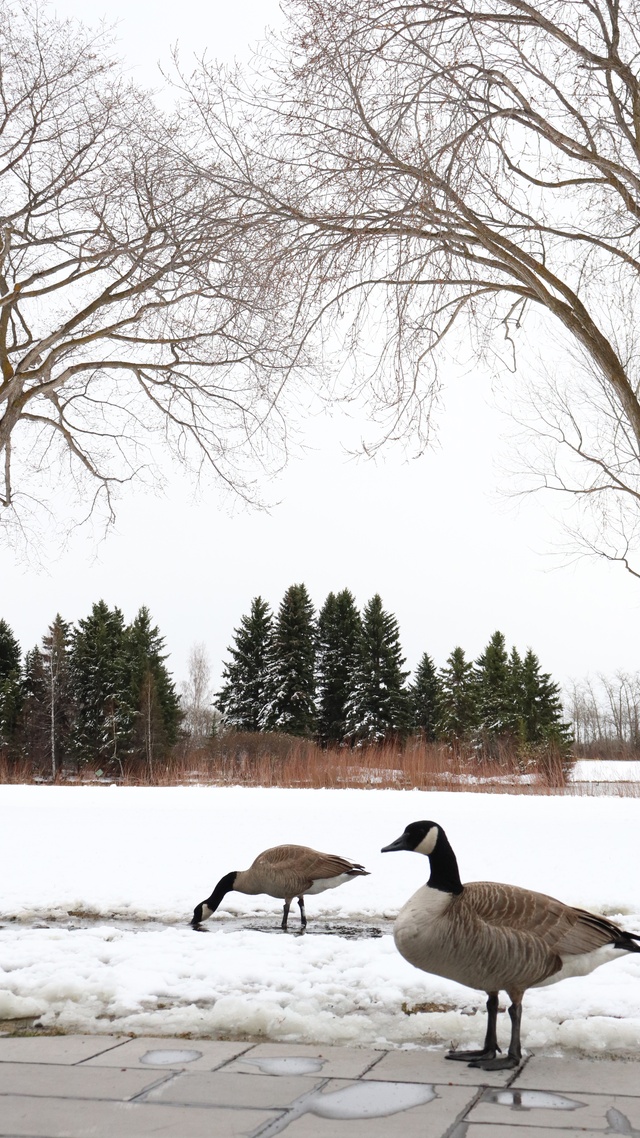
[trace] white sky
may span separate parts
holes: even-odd
[[[116,532],[98,547],[80,539],[56,561],[45,543],[43,555],[49,570],[26,569],[7,548],[0,550],[3,603],[0,611],[26,650],[38,642],[57,611],[72,622],[84,616],[99,598],[122,608],[128,621],[146,603],[164,635],[175,679],[185,679],[190,646],[200,640],[208,651],[215,683],[235,626],[258,592],[276,609],[286,587],[303,580],[318,607],[330,591],[349,586],[362,606],[376,591],[399,620],[408,666],[413,667],[426,649],[440,666],[457,643],[476,656],[497,627],[522,650],[531,645],[557,680],[639,667],[640,586],[621,569],[583,559],[570,565],[553,553],[563,541],[556,516],[561,504],[535,496],[517,504],[505,498],[505,476],[494,463],[510,425],[494,411],[476,378],[456,378],[446,391],[438,449],[412,462],[396,451],[375,464],[345,459],[341,443],[358,437],[358,427],[341,416],[313,419],[305,426],[310,452],[264,490],[268,499],[280,502],[269,513],[230,511],[218,492],[209,487],[195,500],[188,484],[177,477],[170,494],[161,498],[129,490],[120,508]],[[136,0],[111,0],[107,14],[104,0],[57,0],[56,10],[94,23],[104,15],[118,23],[122,54],[140,81],[156,84],[156,61],[167,60],[169,45],[179,41],[183,58],[196,51],[228,59],[245,54],[249,42],[260,38],[265,23],[278,21],[278,6],[271,0],[234,5],[220,0],[185,0],[179,5]]]

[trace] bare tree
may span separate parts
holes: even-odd
[[[215,718],[213,707],[213,694],[211,690],[211,671],[206,649],[204,643],[196,643],[191,648],[188,664],[188,680],[182,684],[181,701],[184,712],[183,726],[194,742],[201,743],[212,734]]]
[[[594,745],[606,754],[612,749],[625,750],[637,755],[640,744],[640,673],[630,673],[619,671],[610,677],[600,674],[596,680],[589,678],[571,686],[568,701],[568,710],[574,725],[576,744],[583,746]]]
[[[127,80],[113,58],[110,36],[46,14],[35,2],[12,5],[2,0],[0,7],[0,499],[0,522],[21,519],[31,504],[52,504],[57,516],[63,489],[75,489],[83,514],[100,505],[111,519],[116,489],[134,476],[158,481],[158,447],[169,445],[174,455],[201,470],[207,466],[221,481],[247,497],[253,496],[254,462],[271,461],[285,431],[272,415],[282,380],[265,344],[270,315],[237,246],[237,217],[230,226],[221,184],[202,180],[189,163],[179,160],[176,136],[181,125]]]
[[[237,195],[239,215],[251,218],[255,264],[280,264],[283,310],[299,346],[335,326],[348,348],[358,348],[374,412],[386,416],[384,437],[427,437],[443,359],[461,349],[460,327],[495,371],[517,371],[532,342],[551,385],[533,383],[535,425],[548,445],[544,484],[594,506],[577,524],[588,546],[629,567],[640,503],[640,333],[636,314],[640,299],[640,32],[634,0],[287,0],[288,29],[262,53],[259,76],[229,75],[206,64],[184,84],[202,117],[201,164],[213,179],[223,153],[227,188]]]

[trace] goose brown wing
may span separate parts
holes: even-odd
[[[462,897],[466,896],[480,920],[498,928],[524,932],[543,942],[550,952],[563,956],[590,952],[604,945],[621,939],[624,935],[618,927],[604,918],[565,904],[550,896],[513,886],[490,882],[475,882],[465,886]]]
[[[302,878],[307,879],[310,886],[314,880],[339,876],[343,874],[358,875],[366,875],[367,871],[360,865],[349,861],[337,855],[327,854],[300,845],[281,845],[265,851],[255,859],[254,865],[262,867],[270,866],[282,871],[289,870]]]

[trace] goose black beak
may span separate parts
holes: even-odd
[[[393,842],[385,847],[382,847],[381,852],[393,852],[406,850],[410,850],[411,848],[407,843],[407,839],[405,834],[403,834]]]

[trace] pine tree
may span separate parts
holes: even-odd
[[[37,646],[25,653],[23,687],[23,701],[16,734],[16,740],[23,755],[37,769],[50,768],[50,716],[48,704],[48,690],[42,653]]]
[[[411,724],[414,729],[420,732],[425,741],[430,742],[435,741],[440,711],[440,696],[441,682],[432,659],[428,654],[424,653],[418,665],[414,679],[408,690],[411,716]]]
[[[476,686],[474,682],[473,664],[466,660],[464,650],[460,647],[456,647],[449,656],[445,666],[440,673],[441,686],[440,699],[440,712],[437,730],[438,737],[448,741],[459,741],[469,736],[477,725],[478,717],[476,695]]]
[[[347,588],[336,594],[330,592],[318,616],[316,665],[317,685],[317,736],[323,744],[343,742],[346,734],[346,709],[352,686],[352,680],[358,656],[358,650],[361,633],[361,621],[353,595]]]
[[[19,719],[23,697],[20,646],[7,622],[0,618],[0,746],[7,745],[13,740]]]
[[[521,663],[517,710],[521,725],[521,734],[524,741],[528,743],[556,742],[561,748],[567,746],[571,739],[570,726],[562,720],[563,711],[561,702],[559,685],[552,681],[550,674],[542,672],[538,657],[530,648]]]
[[[346,735],[354,741],[381,742],[386,738],[402,736],[408,730],[410,722],[409,696],[404,685],[409,672],[403,670],[404,658],[402,654],[397,619],[383,609],[380,596],[376,594],[367,604],[362,615],[362,628],[352,690],[346,705]]]
[[[42,640],[41,658],[45,688],[44,701],[48,713],[49,727],[48,754],[51,773],[54,779],[69,752],[74,718],[74,709],[69,662],[71,634],[70,626],[58,613]]]
[[[148,771],[152,774],[155,761],[164,758],[176,739],[181,716],[180,704],[173,680],[166,666],[165,642],[157,627],[153,626],[148,608],[143,605],[132,623],[126,628],[123,649],[126,669],[128,673],[128,721],[129,750],[132,758],[146,761]]]
[[[268,700],[261,721],[262,728],[305,737],[314,734],[316,716],[315,701],[315,636],[314,609],[304,584],[290,586],[284,595],[274,627],[267,676],[267,690]]]
[[[495,631],[484,651],[478,658],[475,664],[474,677],[476,688],[477,714],[477,725],[484,736],[500,737],[516,730],[516,719],[511,686],[511,677],[504,635],[499,631]]]
[[[234,630],[235,643],[227,649],[232,659],[223,666],[223,685],[215,701],[225,723],[237,730],[255,732],[260,730],[268,701],[267,688],[267,675],[273,630],[273,618],[268,603],[258,596],[252,600],[249,616],[242,616],[239,628]]]
[[[73,632],[69,659],[70,675],[76,702],[76,714],[72,743],[75,756],[81,762],[118,763],[121,770],[130,740],[132,717],[130,677],[126,652],[126,635],[123,614],[119,608],[110,609],[103,600],[93,605],[90,615],[79,621]]]

